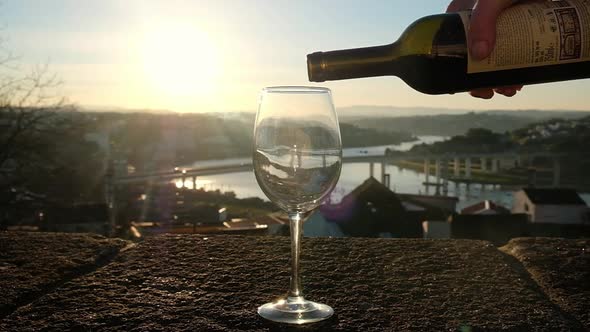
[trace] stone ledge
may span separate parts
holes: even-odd
[[[64,282],[94,270],[110,261],[121,249],[130,243],[124,240],[107,238],[97,235],[85,234],[45,233],[15,232],[0,232],[0,290],[3,294],[0,298],[0,318],[4,317],[16,308],[46,293]]]
[[[506,255],[487,242],[464,240],[361,239],[305,238],[303,244],[303,263],[304,288],[307,298],[331,305],[335,310],[334,317],[325,322],[302,327],[297,330],[376,330],[569,330],[584,329],[581,323],[554,303],[526,273],[514,267]],[[23,331],[46,329],[65,330],[203,330],[220,331],[289,329],[290,327],[267,322],[256,315],[256,307],[285,293],[288,283],[289,238],[283,237],[197,236],[185,235],[150,237],[137,246],[120,254],[107,266],[69,281],[30,304],[20,308],[0,322],[0,330]],[[587,303],[588,297],[578,300]]]
[[[571,240],[552,238],[519,238],[512,240],[505,246],[500,249],[513,256],[519,260],[530,274],[533,280],[542,287],[543,291],[549,296],[551,300],[587,328],[590,328],[590,240],[585,239]]]

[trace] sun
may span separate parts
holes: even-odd
[[[217,48],[211,35],[208,31],[193,24],[165,23],[155,25],[154,29],[144,34],[143,43],[141,53],[144,74],[149,84],[160,99],[192,98],[209,99],[215,91],[220,71]]]

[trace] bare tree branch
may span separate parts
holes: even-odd
[[[7,184],[16,182],[20,172],[27,168],[40,167],[47,157],[47,137],[52,134],[56,134],[60,131],[55,127],[60,126],[58,112],[72,109],[65,98],[56,93],[57,88],[62,84],[56,75],[49,72],[49,65],[45,64],[33,67],[28,74],[22,74],[15,62],[16,58],[10,52],[6,52],[0,45],[0,190]]]

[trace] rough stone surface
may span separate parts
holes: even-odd
[[[511,240],[502,250],[516,257],[524,266],[531,276],[542,288],[549,297],[565,311],[569,313],[585,327],[590,330],[590,239],[569,240],[552,238],[520,238]]]
[[[466,240],[344,239],[313,238],[304,240],[302,265],[306,298],[332,305],[336,313],[330,320],[301,327],[296,330],[372,331],[407,330],[542,330],[551,331],[584,329],[581,325],[548,298],[521,266],[521,270],[514,268],[515,259],[501,252],[487,242]],[[97,330],[150,331],[189,330],[208,331],[289,330],[294,327],[265,321],[256,314],[256,307],[285,293],[289,282],[289,238],[279,237],[198,236],[155,236],[122,253],[109,265],[64,284],[58,289],[19,309],[0,322],[0,331],[60,330],[93,331]]]
[[[21,305],[25,304],[50,291],[64,282],[89,272],[106,263],[118,253],[120,249],[130,243],[119,239],[109,239],[98,235],[84,234],[9,232],[0,232],[0,292],[0,318],[5,316]]]

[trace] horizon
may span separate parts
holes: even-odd
[[[280,85],[318,85],[331,88],[336,108],[370,105],[382,107],[429,108],[465,109],[470,111],[527,109],[570,110],[588,111],[585,91],[590,91],[590,79],[528,86],[513,98],[497,96],[490,100],[480,100],[465,94],[431,96],[418,93],[396,77],[381,77],[311,84],[307,79],[305,55],[312,52],[384,44],[393,42],[411,22],[423,16],[444,12],[449,1],[437,0],[418,5],[376,0],[361,4],[351,0],[341,2],[336,6],[310,1],[291,3],[269,3],[262,1],[143,1],[135,0],[122,2],[113,0],[81,4],[72,0],[60,0],[49,3],[32,0],[3,2],[0,22],[5,28],[0,35],[4,49],[19,55],[23,70],[42,63],[49,63],[49,70],[65,82],[60,91],[74,103],[81,106],[132,109],[166,109],[172,112],[193,113],[230,112],[237,110],[255,110],[259,91],[265,86]]]
[[[400,109],[428,111],[433,111],[430,115],[456,115],[469,113],[504,112],[523,112],[568,113],[590,113],[590,108],[586,109],[538,109],[534,108],[512,109],[488,108],[477,109],[463,108],[455,108],[428,106],[410,106],[380,105],[360,105],[340,106],[336,106],[337,114],[339,109],[369,108],[382,109]],[[246,110],[193,111],[180,112],[171,109],[149,108],[130,108],[118,106],[100,105],[75,105],[77,111],[88,112],[97,112],[134,113],[179,114],[216,114],[245,113],[254,114],[258,111],[256,109]],[[425,114],[424,112],[414,114],[418,116]],[[390,117],[396,117],[395,113],[391,113]],[[358,114],[359,117],[364,114]],[[402,116],[409,116],[405,114]]]

